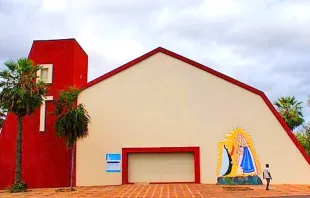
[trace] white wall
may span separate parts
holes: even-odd
[[[121,153],[122,147],[195,146],[200,146],[201,158],[201,183],[216,183],[217,149],[217,144],[231,128],[239,126],[245,128],[254,142],[257,154],[262,166],[266,163],[270,164],[273,177],[273,183],[310,184],[310,167],[283,129],[280,124],[266,105],[261,97],[199,69],[161,53],[157,54],[116,75],[84,90],[79,97],[79,102],[85,104],[91,117],[89,137],[77,143],[77,185],[110,185],[121,184],[121,173],[105,173],[105,153]]]

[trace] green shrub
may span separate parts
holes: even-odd
[[[9,187],[8,190],[10,193],[26,192],[28,188],[28,187],[26,183],[20,182],[21,183],[16,183]]]

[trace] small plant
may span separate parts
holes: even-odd
[[[8,190],[10,193],[13,193],[26,192],[28,188],[26,183],[22,182],[18,182],[20,183],[16,183],[9,187]]]

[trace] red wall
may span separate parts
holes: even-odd
[[[64,187],[70,185],[70,175],[71,155],[65,144],[64,140],[57,137],[54,127],[55,117],[49,114],[53,109],[53,102],[47,102],[46,124],[46,128],[45,132],[39,132],[40,109],[39,108],[30,116],[25,117],[23,124],[24,129],[23,133],[22,178],[30,188],[47,187]],[[79,87],[87,84],[87,69],[88,59],[87,55],[79,45],[75,39],[63,39],[65,40],[35,41],[34,40],[29,56],[36,64],[53,64],[53,83],[49,85],[48,96],[53,96],[54,100],[58,98],[60,90],[67,88],[69,86],[75,86]],[[0,138],[0,189],[4,188],[13,183],[15,176],[15,156],[16,134],[16,116],[9,114],[4,124]]]

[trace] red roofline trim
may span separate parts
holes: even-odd
[[[91,81],[84,86],[83,89],[86,89],[122,71],[127,69],[159,52],[160,52],[172,57],[189,64],[195,67],[205,71],[218,77],[222,79],[238,86],[260,96],[264,101],[268,107],[282,126],[286,133],[295,145],[310,166],[310,156],[306,152],[286,123],[282,118],[265,94],[265,93],[253,87],[228,76],[212,69],[199,63],[180,55],[168,50],[161,47],[155,49],[129,62],[103,75]]]

